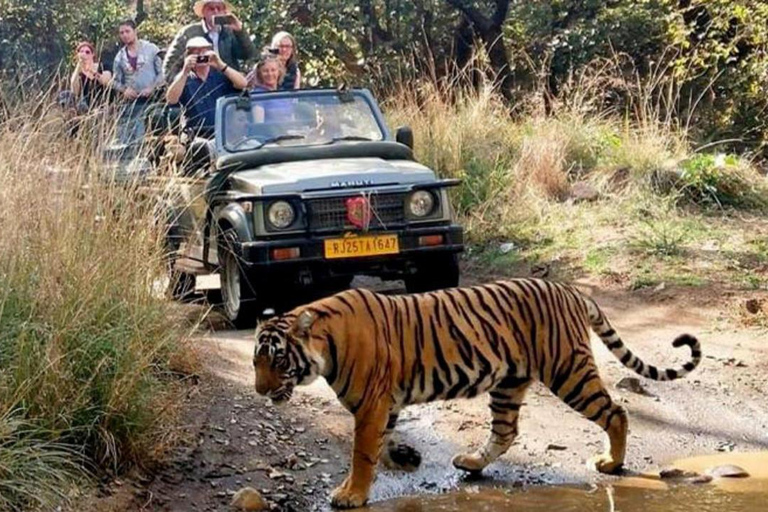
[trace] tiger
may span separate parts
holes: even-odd
[[[678,369],[660,369],[645,363],[627,348],[595,301],[572,286],[539,279],[516,279],[463,288],[451,288],[422,294],[386,295],[363,289],[350,289],[271,318],[257,326],[253,361],[256,392],[279,404],[289,401],[295,388],[323,376],[355,420],[351,471],[331,495],[332,507],[353,508],[366,504],[378,461],[391,468],[413,469],[422,460],[417,450],[397,440],[394,431],[400,412],[408,405],[476,396],[486,392],[490,394],[491,428],[486,444],[478,450],[455,455],[451,463],[460,470],[477,474],[508,450],[518,433],[518,417],[527,390],[533,381],[540,381],[564,402],[607,432],[608,450],[590,460],[594,468],[606,474],[620,471],[625,458],[628,423],[627,410],[613,402],[599,374],[590,344],[590,330],[595,332],[620,363],[643,377],[658,381],[671,381],[685,376],[699,365],[702,355],[699,341],[691,334],[681,334],[671,343],[675,347],[689,346],[692,358]]]

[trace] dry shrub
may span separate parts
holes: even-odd
[[[21,105],[0,127],[0,233],[0,384],[0,431],[11,421],[27,424],[21,441],[0,444],[0,460],[7,453],[50,453],[59,457],[37,457],[42,467],[33,494],[5,491],[10,488],[27,489],[26,472],[7,473],[0,466],[0,499],[19,509],[44,498],[62,494],[53,491],[77,476],[77,465],[61,463],[61,455],[75,450],[90,471],[117,471],[146,462],[167,439],[166,428],[175,415],[179,394],[179,371],[195,370],[194,348],[188,343],[193,326],[176,306],[157,293],[156,281],[164,275],[163,233],[154,199],[135,186],[117,184],[104,175],[99,146],[110,134],[111,116],[94,116],[83,123],[77,136],[70,137],[64,119],[43,102]]]
[[[447,177],[461,177],[472,162],[479,159],[485,164],[508,163],[515,153],[519,136],[518,127],[511,122],[510,115],[502,100],[491,87],[475,91],[459,87],[449,91],[453,84],[436,85],[430,82],[425,82],[409,88],[404,88],[397,92],[384,103],[391,125],[409,125],[414,131],[417,157],[425,164]]]
[[[619,204],[631,204],[638,198],[649,194],[655,197],[680,196],[681,190],[690,190],[692,185],[679,178],[693,153],[686,120],[693,115],[690,104],[683,120],[675,108],[683,102],[678,83],[666,74],[668,69],[661,65],[647,79],[627,72],[631,67],[623,55],[597,61],[568,83],[546,111],[542,106],[544,94],[534,92],[510,107],[491,86],[474,90],[463,85],[474,70],[440,81],[410,81],[395,92],[384,106],[391,125],[411,125],[414,131],[417,157],[444,177],[459,177],[464,183],[454,193],[458,212],[473,242],[526,237],[532,233],[547,231],[548,211],[570,196],[571,187],[575,181],[588,181],[604,196]],[[730,173],[728,179],[718,180],[720,196],[735,197],[729,204],[748,208],[764,206],[756,197],[765,196],[763,179],[748,165],[750,172]]]
[[[522,195],[522,191],[519,187],[536,189],[546,199],[562,200],[566,198],[570,189],[568,174],[567,150],[568,138],[560,131],[549,129],[551,125],[547,123],[535,123],[531,134],[523,138],[520,157],[515,164],[516,187],[518,187],[517,195]]]

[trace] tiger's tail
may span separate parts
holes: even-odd
[[[702,357],[700,343],[697,338],[689,334],[683,334],[677,337],[672,343],[673,347],[678,348],[684,346],[690,347],[691,353],[691,359],[679,368],[662,370],[652,365],[647,364],[634,354],[623,342],[611,325],[599,306],[590,297],[584,297],[586,302],[591,326],[594,331],[601,339],[605,345],[620,362],[626,367],[646,378],[657,381],[671,381],[684,377],[699,365]]]

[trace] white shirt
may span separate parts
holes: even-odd
[[[219,42],[220,34],[218,30],[213,30],[209,29],[204,19],[201,20],[204,31],[212,43],[215,52],[219,55]]]

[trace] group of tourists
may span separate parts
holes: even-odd
[[[259,52],[229,3],[223,0],[199,0],[194,5],[194,12],[199,21],[186,26],[179,31],[166,51],[139,36],[135,21],[128,19],[118,25],[120,48],[110,66],[98,61],[94,44],[82,41],[75,48],[76,66],[70,80],[70,90],[59,99],[75,115],[81,115],[109,104],[120,106],[117,139],[124,144],[138,143],[144,137],[144,112],[150,103],[160,99],[164,88],[164,100],[170,105],[180,105],[183,110],[185,127],[198,133],[212,133],[216,102],[221,96],[246,90],[256,93],[298,89],[301,85],[301,74],[298,63],[296,40],[290,33],[281,31],[275,34],[269,45]],[[258,62],[249,70],[244,66],[254,60]]]

